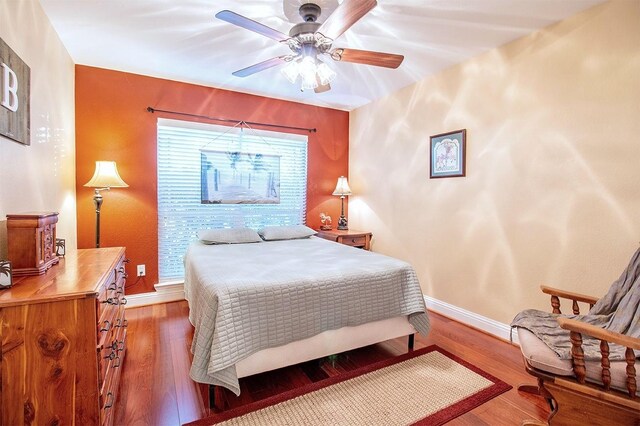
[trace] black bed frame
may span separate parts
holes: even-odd
[[[209,407],[212,409],[216,408],[216,399],[215,395],[216,393],[216,389],[218,386],[209,384],[211,385],[208,385],[209,401]],[[414,347],[415,339],[415,334],[411,334],[409,335],[408,336],[408,351],[413,351]]]

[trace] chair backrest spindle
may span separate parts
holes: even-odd
[[[551,305],[553,309],[552,313],[553,312],[555,314],[561,314],[560,305],[560,301],[558,297],[554,295],[552,295],[551,298]]]

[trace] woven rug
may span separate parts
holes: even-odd
[[[188,425],[260,426],[293,425],[317,426],[332,425],[389,425],[440,425],[468,411],[509,390],[511,386],[436,346],[431,346],[355,370],[339,376],[329,378],[194,422]]]

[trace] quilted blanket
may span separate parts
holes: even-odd
[[[190,309],[189,317],[195,329],[192,346],[193,360],[190,375],[195,381],[223,386],[240,395],[235,366],[237,362],[260,350],[311,337],[322,332],[403,315],[407,315],[411,324],[422,334],[427,334],[430,326],[421,290],[414,270],[409,264],[390,257],[312,237],[306,239],[223,245],[207,245],[197,242],[190,246],[185,257],[185,293]]]

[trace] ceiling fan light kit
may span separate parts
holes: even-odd
[[[405,58],[401,55],[344,48],[331,49],[335,40],[377,5],[376,0],[344,0],[322,24],[317,22],[322,10],[317,4],[307,3],[300,6],[299,13],[304,21],[293,26],[287,35],[236,13],[226,10],[217,13],[216,17],[227,22],[273,39],[287,45],[293,53],[266,60],[234,72],[234,76],[245,77],[278,65],[286,64],[281,73],[293,84],[300,80],[301,91],[313,89],[317,94],[330,90],[330,82],[336,78],[337,73],[318,57],[325,54],[335,61],[349,62],[391,68],[397,68]]]

